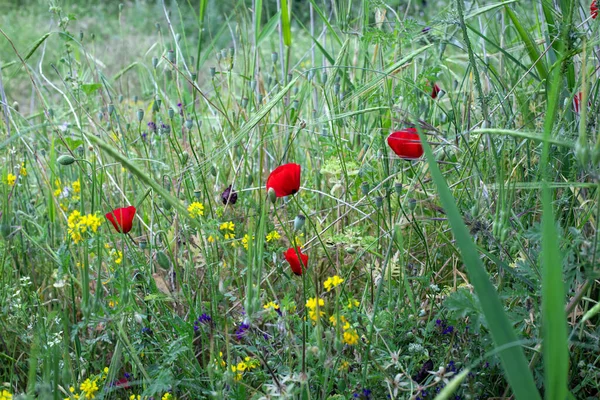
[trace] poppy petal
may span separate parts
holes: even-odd
[[[133,224],[133,219],[137,209],[133,206],[128,206],[130,207],[119,208],[112,211],[104,215],[110,221],[117,232],[122,233],[127,233],[131,231]]]
[[[300,188],[300,183],[301,167],[299,164],[289,163],[280,166],[273,170],[267,179],[266,186],[267,192],[271,187],[275,192],[276,197],[282,197],[292,195],[298,192]]]
[[[387,141],[390,147],[400,158],[407,159],[419,159],[423,154],[423,150],[419,136],[415,128],[407,128],[400,131],[394,132],[388,136]]]

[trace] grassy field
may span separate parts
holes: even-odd
[[[21,0],[0,5],[0,399],[364,399],[597,399],[600,393],[600,249],[598,245],[600,209],[599,32],[596,1],[370,0],[135,1],[109,2]]]

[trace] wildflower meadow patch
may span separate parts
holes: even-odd
[[[53,0],[0,2],[0,400],[69,399],[181,400],[186,399],[519,399],[595,399],[599,397],[600,139],[598,132],[598,7],[596,1],[343,1],[299,0],[90,2]]]

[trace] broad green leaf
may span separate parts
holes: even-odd
[[[288,47],[290,47],[292,42],[291,33],[291,29],[289,9],[287,0],[281,0],[281,20],[282,32],[284,44]]]
[[[89,96],[90,95],[101,88],[102,86],[102,84],[98,83],[93,83],[91,84],[85,84],[81,85],[81,88],[84,93]]]

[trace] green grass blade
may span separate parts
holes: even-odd
[[[517,138],[524,139],[561,146],[569,148],[575,147],[575,143],[566,142],[561,140],[549,137],[543,136],[537,133],[533,132],[516,131],[512,130],[504,129],[488,128],[490,129],[476,129],[470,132],[473,134],[477,133],[484,134],[497,134],[511,136]]]
[[[281,0],[281,17],[282,31],[284,43],[287,47],[290,47],[292,42],[290,17],[288,5],[287,0]]]
[[[525,28],[521,24],[519,20],[514,12],[510,7],[506,6],[505,8],[509,17],[513,23],[520,37],[524,44],[529,57],[532,63],[534,63],[540,77],[543,80],[547,79],[548,73],[547,69],[544,63],[543,58],[540,58],[541,54],[533,40]]]
[[[465,20],[472,18],[473,18],[487,12],[506,5],[516,2],[518,0],[508,0],[510,1],[501,2],[481,7],[475,10],[469,14],[465,15]]]
[[[449,399],[452,394],[459,388],[461,384],[470,372],[470,368],[465,368],[450,381],[440,392],[435,398],[434,400],[444,400]]]
[[[561,86],[563,79],[562,72],[563,59],[559,59],[553,67],[551,78],[549,83],[547,108],[544,129],[544,142],[540,167],[542,180],[542,323],[544,370],[544,379],[546,394],[546,399],[563,399],[567,397],[569,363],[564,287],[562,269],[562,261],[552,205],[552,193],[547,183],[550,175],[549,167],[550,141],[558,109]],[[566,30],[562,35],[559,50],[561,54],[567,34]]]
[[[471,282],[479,299],[496,347],[508,346],[498,353],[507,380],[512,389],[516,399],[529,400],[539,400],[540,396],[529,368],[522,347],[509,345],[519,341],[505,312],[494,285],[492,284],[480,258],[476,247],[457,207],[451,192],[438,166],[430,146],[424,135],[420,133],[421,139],[433,180],[437,188],[442,206],[446,211],[458,248],[459,248]]]

